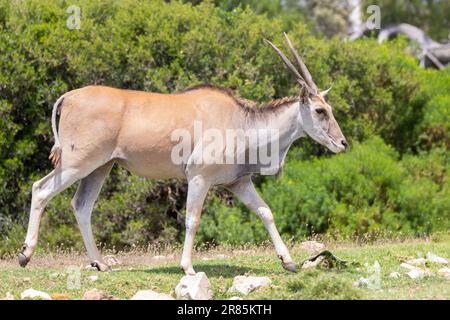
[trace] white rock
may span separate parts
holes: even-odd
[[[418,268],[414,266],[407,263],[403,263],[399,266],[401,267],[408,270],[414,270]]]
[[[9,292],[7,292],[5,296],[2,300],[15,300],[14,296]]]
[[[413,259],[406,261],[407,264],[418,267],[424,267],[427,261],[426,259],[422,258],[416,258],[418,259]]]
[[[432,274],[429,270],[425,270],[418,268],[411,270],[406,274],[412,279],[420,279],[426,276],[431,276]]]
[[[236,276],[233,281],[232,287],[229,290],[229,292],[238,292],[242,294],[246,295],[255,290],[261,287],[266,286],[271,284],[271,279],[268,277],[245,276],[244,276]]]
[[[360,287],[365,286],[369,286],[370,284],[370,279],[366,278],[361,278],[357,280],[358,281],[353,282],[353,286],[358,286]]]
[[[57,279],[60,275],[57,273],[53,273],[49,275],[49,278],[52,279]]]
[[[315,241],[305,241],[301,243],[301,248],[310,254],[317,254],[321,252],[326,249],[326,246],[322,243]]]
[[[305,269],[317,267],[324,259],[324,257],[323,256],[319,256],[313,261],[305,261],[302,266],[302,269]]]
[[[412,269],[406,274],[412,279],[416,279],[421,278],[425,275],[423,270],[421,269]]]
[[[94,282],[98,280],[98,276],[94,275],[92,275],[87,278],[92,282]]]
[[[152,290],[140,290],[130,299],[133,300],[174,300],[174,299],[171,295],[157,292]]]
[[[389,278],[397,279],[401,277],[401,274],[398,272],[392,272],[389,274]]]
[[[446,259],[442,257],[440,257],[436,255],[431,252],[428,252],[426,256],[427,260],[428,261],[432,263],[441,264],[449,264],[449,261]]]
[[[442,275],[448,279],[449,281],[450,279],[450,268],[444,267],[446,268],[442,268],[438,270],[438,273]]]
[[[108,255],[103,258],[104,263],[111,267],[114,266],[119,265],[122,263],[117,258],[111,255]]]
[[[23,300],[28,299],[35,300],[52,300],[52,299],[49,294],[48,294],[44,292],[32,289],[27,289],[21,293],[21,299]]]
[[[237,296],[234,296],[228,299],[229,300],[244,300],[242,298]]]
[[[87,291],[86,291],[83,296],[83,300],[110,300],[113,298],[111,297],[103,292],[104,291],[100,291],[95,288],[92,289]]]
[[[212,288],[208,278],[204,272],[200,272],[193,275],[187,275],[183,277],[175,288],[175,292],[178,299],[193,300],[208,300],[212,299],[213,295]]]

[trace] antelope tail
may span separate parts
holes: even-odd
[[[60,112],[64,98],[64,94],[56,101],[53,107],[51,120],[53,133],[55,142],[52,148],[50,153],[49,158],[54,166],[55,167],[60,163],[61,155],[62,151],[57,130],[56,119],[57,115],[61,113]]]

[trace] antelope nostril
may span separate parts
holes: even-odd
[[[345,140],[341,140],[341,144],[346,148],[348,147],[347,141]]]

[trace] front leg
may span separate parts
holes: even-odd
[[[206,183],[202,175],[197,175],[188,180],[188,191],[186,207],[186,232],[184,245],[181,262],[181,266],[187,275],[196,275],[192,265],[192,251],[195,235],[199,225],[204,200],[209,189],[209,184]]]
[[[276,227],[272,213],[270,209],[267,205],[261,198],[257,192],[251,180],[250,176],[246,176],[241,179],[228,188],[251,210],[255,212],[262,220],[271,238],[278,256],[281,260],[283,268],[292,272],[296,272],[297,268],[290,255],[288,250],[279,233]]]

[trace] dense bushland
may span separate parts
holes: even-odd
[[[69,90],[91,84],[102,84],[125,88],[162,92],[173,92],[198,83],[207,82],[231,88],[245,98],[261,101],[297,93],[297,86],[277,56],[263,43],[263,38],[272,39],[278,46],[283,46],[282,31],[287,31],[306,62],[318,85],[324,88],[333,86],[328,98],[338,120],[352,147],[348,154],[331,157],[325,148],[307,139],[297,142],[291,149],[283,178],[256,178],[262,193],[272,207],[283,236],[298,239],[315,232],[349,236],[375,235],[387,231],[417,234],[449,229],[450,213],[448,172],[449,166],[450,74],[448,69],[439,72],[419,69],[414,58],[405,55],[402,41],[382,45],[370,40],[349,43],[312,35],[306,25],[255,14],[250,9],[226,11],[207,2],[195,6],[175,2],[127,0],[123,1],[76,1],[81,9],[81,29],[69,30],[66,25],[68,2],[47,0],[19,2],[0,1],[0,253],[14,251],[23,239],[28,218],[31,184],[51,170],[48,154],[53,142],[50,125],[51,107],[58,96]],[[126,247],[156,240],[170,242],[182,239],[185,187],[180,181],[148,181],[131,175],[116,167],[104,187],[94,212],[94,228],[97,238],[107,246]],[[231,201],[227,193],[218,189],[208,198],[200,232],[203,241],[236,243],[268,239],[261,223],[238,203]],[[43,221],[41,241],[51,245],[81,245],[69,201],[75,190],[74,186],[51,201]]]
[[[449,169],[449,154],[443,149],[434,149],[429,153],[422,153],[417,156],[405,156],[401,161],[397,151],[386,145],[378,136],[361,143],[355,143],[351,151],[331,158],[323,157],[307,161],[291,160],[286,164],[285,171],[281,179],[269,178],[260,187],[262,196],[271,206],[280,231],[298,240],[315,233],[328,233],[332,235],[347,236],[368,239],[374,239],[380,236],[393,236],[427,233],[449,229],[450,183],[447,173]],[[260,240],[268,239],[263,226],[252,213],[247,213],[241,205],[229,208],[220,203],[214,202],[208,209],[202,220],[201,230],[204,240],[211,241],[241,243],[255,239]]]

